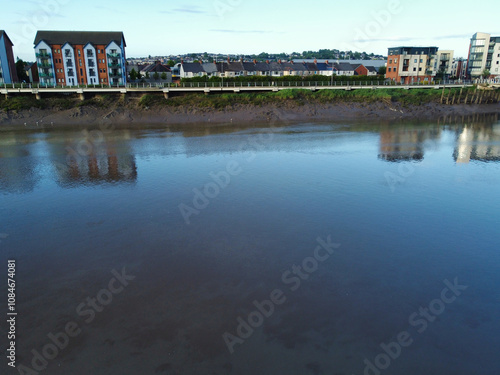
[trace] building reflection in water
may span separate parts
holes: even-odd
[[[500,123],[495,124],[481,123],[472,123],[469,125],[465,125],[455,130],[456,136],[456,146],[453,157],[457,163],[464,164],[473,161],[489,162],[493,161],[497,162],[500,161]]]
[[[119,131],[106,136],[101,133],[92,133],[84,132],[78,133],[76,137],[74,133],[68,134],[61,133],[48,138],[51,150],[51,159],[57,178],[57,182],[64,187],[73,187],[83,184],[124,183],[134,183],[137,178],[137,167],[134,156],[129,144],[131,136],[128,131]]]
[[[0,139],[0,191],[12,193],[24,193],[33,191],[41,177],[37,167],[38,165],[38,159],[36,155],[33,155],[33,145],[36,141],[36,139],[28,137],[24,134],[11,132],[7,133],[3,133]]]
[[[391,162],[412,161],[421,161],[424,159],[425,149],[424,145],[426,141],[433,140],[439,140],[441,133],[441,127],[408,128],[395,127],[382,129],[380,133],[380,149],[379,158],[383,160]]]

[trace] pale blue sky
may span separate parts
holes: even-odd
[[[37,30],[97,30],[124,31],[127,44],[127,57],[134,57],[199,52],[243,54],[259,53],[264,51],[274,53],[324,49],[356,50],[386,55],[389,47],[404,45],[430,45],[445,49],[455,49],[455,56],[467,56],[470,36],[478,31],[500,35],[500,26],[496,12],[498,0],[482,0],[477,10],[469,1],[465,7],[460,1],[441,1],[431,0],[409,1],[405,0],[351,1],[317,0],[306,1],[282,0],[190,0],[183,1],[155,0],[136,1],[96,0],[77,1],[73,0],[17,0],[3,5],[0,28],[5,30],[15,44],[14,54],[26,60],[33,60],[33,40]]]

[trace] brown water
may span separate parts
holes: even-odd
[[[466,124],[410,124],[394,125],[306,123],[279,127],[187,127],[180,129],[25,132],[0,133],[0,256],[3,272],[0,297],[6,302],[7,258],[17,260],[17,365],[38,366],[41,374],[360,374],[495,374],[500,372],[498,227],[500,216],[500,124],[486,121]],[[455,283],[469,287],[454,294],[445,280]],[[6,325],[2,325],[0,348],[7,350]],[[120,282],[113,270],[121,274],[123,267],[132,280]],[[71,321],[73,337],[60,335]],[[2,373],[24,373],[8,368],[2,359]],[[60,348],[51,345],[50,332],[58,337]],[[420,307],[430,309],[425,316]]]

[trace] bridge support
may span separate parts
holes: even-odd
[[[85,100],[85,95],[83,92],[79,94],[80,100],[83,101]]]
[[[41,94],[39,93],[35,93],[35,96],[36,100],[41,100]]]
[[[164,97],[167,101],[169,98],[169,93],[167,92],[162,93],[164,94]]]

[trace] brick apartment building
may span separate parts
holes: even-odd
[[[124,36],[122,32],[98,32],[76,31],[38,31],[34,43],[37,65],[41,84],[73,86],[89,84],[122,85],[126,83],[126,60],[125,49],[126,45]]]
[[[4,30],[0,30],[0,84],[10,84],[18,82],[18,78],[14,59],[13,50],[13,44],[12,42]]]
[[[450,50],[445,50],[439,51],[438,47],[397,47],[389,49],[388,54],[386,78],[390,79],[396,82],[407,84],[422,82],[432,82],[438,73],[442,73],[445,76],[449,76],[451,72],[454,52]]]

